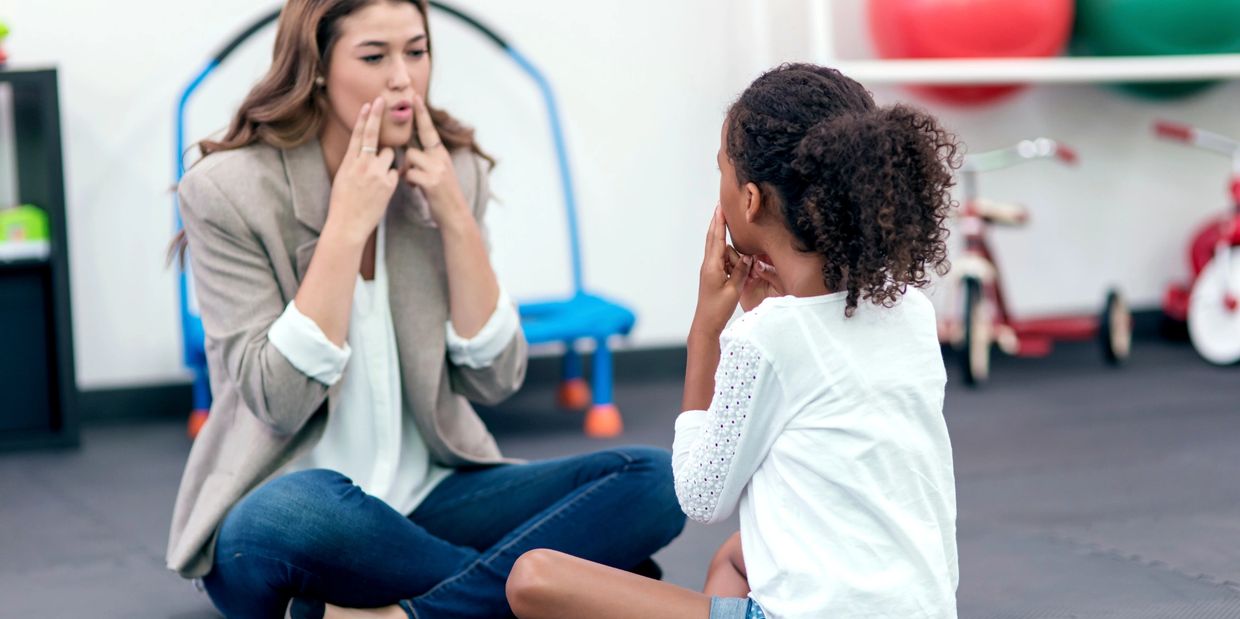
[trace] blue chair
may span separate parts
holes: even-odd
[[[588,408],[584,427],[587,435],[600,438],[617,436],[623,429],[622,419],[613,399],[613,372],[609,341],[613,336],[630,334],[637,317],[628,307],[587,290],[583,280],[575,191],[556,99],[547,79],[527,58],[496,34],[472,18],[434,1],[432,5],[457,16],[475,27],[499,45],[538,86],[544,100],[552,132],[564,199],[571,259],[573,289],[570,298],[521,303],[520,313],[525,336],[531,344],[564,342],[563,377],[557,400],[560,406],[569,410]],[[593,394],[583,378],[581,356],[574,347],[579,340],[592,340],[595,345],[592,373]]]
[[[563,378],[557,398],[560,407],[572,410],[586,409],[585,432],[590,436],[603,438],[617,436],[624,429],[621,416],[613,401],[613,372],[609,341],[613,336],[630,334],[636,320],[635,314],[624,305],[588,291],[583,282],[575,192],[556,99],[547,79],[527,58],[491,29],[469,15],[444,3],[432,1],[431,6],[468,24],[503,50],[537,85],[544,100],[552,131],[565,205],[572,266],[573,291],[569,298],[544,300],[520,304],[519,309],[524,334],[531,344],[563,342],[566,350],[563,360]],[[184,362],[194,375],[194,402],[189,425],[191,439],[205,420],[211,401],[201,318],[192,299],[189,265],[181,273],[179,288],[184,348]],[[187,86],[180,97],[176,120],[176,177],[179,183],[184,173],[183,157],[186,151],[186,112],[190,98],[203,82],[234,51],[249,38],[279,18],[279,10],[261,17],[224,46]],[[583,378],[582,358],[574,346],[583,339],[595,343],[592,372],[593,390]],[[178,208],[176,218],[177,230],[182,226]]]

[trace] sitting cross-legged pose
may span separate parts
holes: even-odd
[[[378,616],[459,619],[511,616],[504,588],[513,563],[527,550],[546,547],[623,570],[657,573],[649,557],[680,533],[685,520],[675,498],[669,452],[636,446],[528,464],[506,459],[470,403],[495,404],[517,391],[525,376],[527,348],[514,306],[500,288],[488,254],[482,222],[487,203],[489,162],[466,127],[428,102],[431,59],[426,0],[287,0],[280,17],[271,69],[246,97],[223,138],[201,142],[202,159],[187,172],[179,188],[185,247],[192,265],[214,399],[209,416],[189,455],[176,501],[167,556],[168,566],[186,578],[200,579],[216,608],[229,618],[313,617]]]

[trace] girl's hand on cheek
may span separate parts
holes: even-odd
[[[693,330],[699,333],[717,336],[723,329],[735,311],[746,283],[750,276],[753,258],[749,256],[740,256],[726,243],[726,230],[720,209],[717,205],[708,229],[704,257],[700,272],[698,301],[693,323]]]
[[[739,302],[743,312],[749,312],[760,304],[768,297],[783,296],[783,290],[774,267],[760,257],[752,257],[753,261],[748,277],[744,283]],[[735,268],[744,257],[733,249],[729,248],[728,256],[729,264],[729,271]]]

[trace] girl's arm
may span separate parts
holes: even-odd
[[[736,252],[726,243],[726,230],[720,206],[716,206],[708,229],[702,266],[700,270],[698,300],[687,342],[688,354],[682,410],[704,410],[710,403],[714,382],[713,378],[719,361],[719,338],[741,299],[744,286],[750,272],[753,258],[745,257],[735,260],[730,256]]]
[[[681,411],[704,410],[709,407],[714,390],[714,377],[719,363],[720,349],[719,339],[721,334],[708,329],[691,329],[687,342],[687,355],[685,381]]]
[[[686,410],[676,420],[673,448],[673,472],[677,496],[686,515],[699,522],[712,523],[725,519],[732,513],[744,489],[786,424],[791,412],[774,368],[758,346],[745,337],[725,338],[714,379],[714,390],[707,410]]]

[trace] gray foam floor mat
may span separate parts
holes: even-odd
[[[961,617],[990,619],[1143,618],[1236,618],[1240,616],[1240,431],[1240,368],[1217,369],[1206,365],[1183,343],[1139,342],[1130,367],[1116,371],[1102,365],[1093,346],[1065,346],[1045,360],[997,359],[991,385],[977,392],[962,388],[953,366],[945,410],[955,453],[958,492],[961,581],[958,597]],[[217,616],[205,596],[163,568],[162,556],[174,494],[188,448],[179,414],[165,421],[87,426],[81,450],[0,454],[0,618],[59,617],[204,619]],[[616,393],[628,426],[625,437],[599,442],[581,436],[581,416],[551,410],[553,388],[533,385],[500,408],[482,412],[509,456],[528,458],[554,457],[633,442],[669,447],[682,384],[677,375],[663,379],[619,384]],[[716,526],[689,525],[682,536],[657,556],[670,582],[699,589],[711,554],[737,526],[734,519]]]

